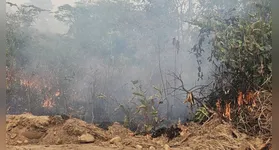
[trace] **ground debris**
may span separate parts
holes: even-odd
[[[110,140],[111,145],[112,144],[116,144],[120,142],[121,142],[122,139],[120,139],[122,138],[118,136],[113,138]]]
[[[51,150],[68,149],[72,146],[76,149],[82,149],[89,150],[96,146],[101,150],[118,149],[122,149],[126,150],[133,149],[148,149],[152,150],[157,149],[163,149],[179,150],[183,149],[188,150],[207,149],[211,150],[220,149],[226,150],[237,149],[257,149],[261,150],[270,149],[271,145],[269,141],[265,142],[263,139],[254,137],[241,133],[230,124],[225,122],[220,122],[217,118],[213,118],[205,124],[201,125],[191,122],[186,125],[173,125],[168,128],[166,127],[159,128],[144,136],[140,135],[130,136],[134,133],[119,123],[114,123],[105,130],[94,125],[75,118],[70,118],[65,120],[60,116],[55,117],[41,116],[33,116],[29,114],[24,114],[20,115],[15,115],[11,116],[7,115],[6,142],[11,150],[14,145],[14,149],[31,149],[37,147],[33,149],[53,149]],[[86,135],[89,139],[84,139]],[[89,144],[80,144],[84,142]]]
[[[164,147],[165,150],[170,150],[170,146],[167,144],[165,144]]]
[[[16,138],[17,134],[14,134],[14,133],[10,135],[11,140],[12,139]]]
[[[154,129],[151,130],[151,137],[154,138],[160,137],[160,136],[164,135],[168,138],[168,142],[169,141],[176,137],[180,135],[180,133],[182,130],[176,125],[172,125],[172,126],[168,128],[164,127],[162,127],[156,130]]]
[[[136,149],[142,149],[144,148],[140,145],[136,145],[136,147],[135,145]]]

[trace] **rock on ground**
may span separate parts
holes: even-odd
[[[88,134],[84,134],[79,137],[78,138],[78,139],[80,143],[92,143],[96,140],[95,139],[92,135],[87,133]]]
[[[121,137],[117,136],[113,138],[110,140],[111,145],[112,144],[116,144],[120,142],[121,142],[122,138],[121,140]]]

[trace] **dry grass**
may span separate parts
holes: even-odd
[[[241,133],[236,129],[234,129],[232,124],[222,121],[222,120],[219,116],[217,115],[203,125],[199,125],[192,123],[188,125],[188,132],[190,132],[189,136],[186,140],[182,141],[181,145],[188,147],[188,149],[197,150],[201,149],[208,150],[240,150],[249,149],[254,150],[259,149],[262,147],[263,141],[262,139],[249,136],[243,133]]]
[[[265,139],[266,140],[270,138],[271,138],[271,134],[272,128],[271,129],[272,117],[272,103],[271,99],[272,97],[272,93],[267,91],[258,91],[258,95],[256,98],[256,105],[255,107],[247,106],[242,107],[241,111],[237,113],[237,111],[233,112],[236,119],[233,122],[236,127],[241,131],[252,136],[258,136]]]

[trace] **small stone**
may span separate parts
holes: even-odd
[[[79,137],[78,138],[78,139],[80,143],[92,143],[96,140],[95,139],[92,135],[87,133],[88,134],[84,134]]]
[[[54,137],[56,134],[56,130],[54,133]]]
[[[110,145],[111,148],[119,148],[115,145]]]
[[[141,149],[144,148],[140,145],[136,145],[136,149]]]
[[[167,144],[165,144],[164,147],[165,150],[170,150],[170,146]]]
[[[149,149],[151,150],[155,150],[157,149],[153,146],[150,146]]]
[[[154,139],[150,136],[152,135],[146,135],[147,140],[151,140]]]
[[[23,142],[18,140],[17,142],[18,144],[22,144]]]
[[[40,139],[43,135],[43,133],[41,132],[30,131],[26,131],[22,133],[23,136],[29,139]]]
[[[179,135],[184,136],[186,134],[185,131],[183,131],[179,133],[181,134]]]
[[[16,134],[11,134],[10,137],[12,139],[13,139],[18,135]]]
[[[30,142],[28,140],[24,140],[24,144],[28,144]]]
[[[11,131],[11,129],[14,128],[10,125],[12,124],[7,124],[6,129],[7,131]]]
[[[157,140],[159,141],[156,141],[156,144],[163,146],[164,144],[165,143],[161,140]]]
[[[109,141],[111,144],[115,144],[121,142],[122,138],[121,140],[121,137],[117,136],[113,138]]]
[[[17,126],[19,129],[23,129],[24,127],[21,125]]]
[[[56,145],[59,145],[63,143],[61,139],[59,137],[56,142]]]

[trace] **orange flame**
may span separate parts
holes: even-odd
[[[241,92],[239,92],[238,99],[237,98],[238,102],[238,106],[242,106],[243,104],[243,93]]]
[[[31,80],[29,81],[24,79],[20,79],[20,84],[23,86],[36,89],[39,89],[40,85],[39,86],[40,83],[35,80]]]
[[[246,94],[245,103],[246,104],[251,104],[251,103],[253,100],[253,95],[251,91],[250,91]]]
[[[42,107],[47,108],[51,108],[55,105],[52,99],[53,98],[49,98],[45,99]]]
[[[245,103],[251,105],[252,103],[252,107],[255,107],[256,105],[256,99],[259,94],[259,92],[254,92],[254,93],[251,91],[249,91],[246,95],[246,99],[245,97],[246,101]]]
[[[60,91],[58,90],[55,94],[56,97],[60,96]]]
[[[219,113],[221,113],[221,102],[219,98],[216,103],[216,106]]]
[[[231,117],[231,111],[230,104],[232,103],[226,103],[225,112],[226,113],[222,115],[231,121],[232,120]]]

